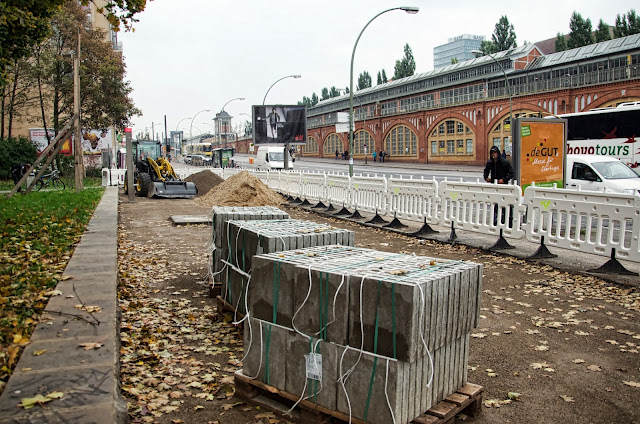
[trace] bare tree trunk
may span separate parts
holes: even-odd
[[[5,114],[5,92],[6,86],[2,85],[1,105],[0,106],[0,139],[3,139],[5,131],[4,132]]]
[[[14,71],[13,86],[11,90],[11,94],[9,106],[8,134],[8,137],[11,138],[12,134],[12,130],[13,118],[15,103],[16,93],[19,75],[20,68],[19,61],[16,60],[14,64]]]
[[[47,125],[45,112],[44,107],[44,102],[42,89],[40,69],[40,55],[38,51],[37,56],[37,67],[38,71],[37,76],[38,90],[39,98],[41,113],[42,120],[46,138],[47,138],[47,144],[51,144],[51,140],[47,129]]]

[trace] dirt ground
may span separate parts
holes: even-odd
[[[281,206],[294,218],[326,223],[355,231],[357,246],[380,250],[478,262],[484,265],[483,295],[480,325],[472,334],[468,375],[468,381],[485,387],[484,404],[479,417],[465,419],[472,423],[640,423],[640,355],[640,298],[637,290],[614,286],[596,278],[572,274],[538,264],[458,245],[454,246],[422,240],[321,215],[300,208]],[[241,367],[242,337],[228,317],[217,314],[214,299],[210,298],[207,283],[207,250],[212,228],[206,225],[175,226],[169,219],[171,215],[209,215],[210,209],[191,200],[138,198],[131,204],[121,192],[119,210],[119,239],[120,303],[122,311],[121,385],[133,422],[186,423],[284,423],[272,414],[241,402],[233,396],[233,372]]]

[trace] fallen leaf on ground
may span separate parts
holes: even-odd
[[[99,343],[82,343],[78,346],[84,347],[84,351],[85,350],[97,349],[103,346],[103,344]]]
[[[591,371],[597,372],[603,370],[597,365],[590,365],[586,367],[588,368],[587,369]]]
[[[640,384],[639,382],[629,381],[623,381],[624,384],[633,387],[640,388]]]
[[[574,402],[574,401],[573,397],[564,395],[560,395],[561,398],[566,402]]]

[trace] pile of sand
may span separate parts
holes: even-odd
[[[216,174],[208,170],[204,170],[194,174],[188,176],[185,181],[194,183],[198,191],[198,196],[204,196],[213,188],[225,181]]]
[[[247,171],[242,171],[219,184],[204,195],[194,200],[198,204],[209,207],[216,206],[278,206],[285,202],[284,198],[265,185],[262,181],[252,175]]]

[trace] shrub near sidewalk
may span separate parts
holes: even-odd
[[[54,290],[104,191],[102,188],[91,188],[76,194],[72,189],[59,192],[35,192],[25,196],[18,194],[10,199],[0,194],[0,390],[1,394],[18,360],[23,348],[27,345],[50,296],[55,295]]]

